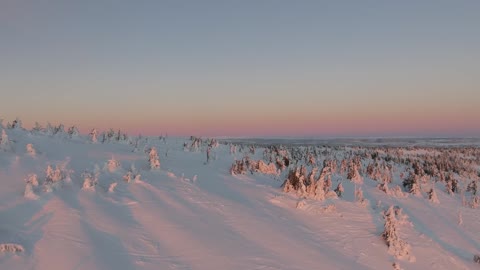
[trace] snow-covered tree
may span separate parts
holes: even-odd
[[[22,127],[22,121],[17,117],[12,123],[8,123],[7,126],[7,128],[12,129],[21,129]]]
[[[446,181],[446,189],[447,193],[451,195],[457,192],[458,190],[458,180],[454,178],[451,174],[448,174],[445,181]]]
[[[436,193],[434,188],[433,187],[430,189],[431,190],[427,192],[428,196],[430,202],[435,203],[439,203],[439,201]]]
[[[390,191],[388,186],[388,182],[386,181],[384,181],[384,182],[378,185],[379,190],[380,190],[387,194],[390,194]]]
[[[71,126],[68,130],[68,134],[70,137],[71,138],[78,137],[79,133],[79,131],[76,126]]]
[[[52,168],[52,166],[48,165],[46,171],[46,175],[45,182],[48,183],[54,183],[59,181],[63,179],[64,177],[64,175],[61,170],[57,165],[55,169]]]
[[[82,177],[84,180],[82,189],[87,190],[94,190],[96,185],[97,185],[98,179],[98,173],[93,174],[93,173],[88,172],[84,172],[83,174],[82,172]]]
[[[356,202],[360,203],[361,205],[365,205],[367,201],[364,198],[363,194],[363,190],[359,187],[355,187],[355,194]]]
[[[89,135],[90,135],[90,139],[92,143],[96,143],[98,142],[97,137],[97,131],[96,129],[92,129],[92,130]]]
[[[474,255],[474,262],[478,264],[480,264],[480,255]]]
[[[468,185],[467,188],[467,192],[472,192],[473,195],[477,195],[478,185],[477,187],[477,182],[476,180],[472,180]]]
[[[382,237],[386,243],[391,254],[400,259],[405,258],[410,260],[414,259],[413,258],[410,251],[410,246],[398,236],[398,220],[397,222],[395,211],[393,206],[390,206],[388,210],[384,214],[385,223],[384,226],[384,230],[382,234]]]
[[[348,167],[347,179],[348,179],[355,183],[359,184],[363,183],[363,179],[360,174],[359,171],[359,164],[357,160],[352,159],[349,164]]]
[[[159,169],[160,167],[160,162],[157,151],[155,147],[152,147],[149,152],[149,159],[148,159],[150,166],[151,169]]]
[[[403,182],[403,186],[405,187],[406,191],[410,193],[419,196],[417,195],[421,195],[421,192],[419,180],[419,176],[413,172],[410,172],[410,174]]]
[[[35,122],[33,129],[32,127],[32,131],[34,134],[38,134],[44,132],[44,128],[37,122]]]
[[[338,197],[342,197],[343,192],[344,194],[344,189],[342,183],[340,182],[337,186],[335,190],[334,190],[336,193]]]
[[[474,196],[473,196],[470,204],[471,208],[478,208],[478,207],[480,204],[480,198],[476,195]]]
[[[0,140],[0,149],[6,151],[10,150],[11,148],[11,144],[9,140],[8,136],[5,131],[6,130],[2,129],[2,132]]]
[[[112,155],[111,159],[108,160],[105,166],[105,168],[110,172],[114,172],[119,166],[120,168],[120,164],[119,161],[115,160],[115,159]]]
[[[26,150],[27,154],[31,156],[31,157],[35,157],[36,155],[36,151],[31,143],[30,143],[26,145]]]

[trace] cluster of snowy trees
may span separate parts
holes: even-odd
[[[286,179],[282,185],[283,191],[287,193],[293,192],[302,198],[311,198],[317,200],[324,200],[327,198],[332,198],[341,197],[344,191],[343,186],[341,182],[338,183],[335,189],[333,189],[331,177],[332,172],[332,168],[327,161],[319,174],[316,166],[309,173],[306,166],[302,165],[289,171]]]
[[[252,160],[247,156],[240,160],[235,160],[230,169],[230,173],[233,175],[247,174],[248,172],[253,173],[257,172],[258,173],[274,175],[278,175],[279,173],[275,164],[271,163],[268,164],[262,160]]]
[[[480,204],[480,199],[478,195],[478,183],[480,179],[480,149],[476,147],[397,147],[389,146],[367,147],[291,146],[272,145],[264,147],[263,156],[265,163],[274,164],[285,180],[282,188],[287,192],[294,192],[303,197],[321,198],[322,194],[315,191],[320,184],[318,178],[310,179],[318,173],[324,174],[323,170],[329,170],[328,178],[334,178],[338,181],[347,180],[355,184],[361,185],[365,179],[378,182],[378,189],[387,194],[396,197],[405,197],[409,194],[427,199],[433,203],[440,203],[437,192],[443,192],[453,196],[457,194],[464,197],[469,202],[464,204],[476,209]],[[247,157],[232,163],[231,174],[243,174],[256,171],[252,168],[252,160]],[[251,148],[248,144],[231,146],[231,154],[238,148],[246,152]],[[319,172],[318,167],[324,168]]]

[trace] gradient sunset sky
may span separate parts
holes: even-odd
[[[166,132],[173,135],[264,136],[480,136],[480,1],[242,1],[110,1],[0,0],[0,117],[7,122],[19,117],[28,128],[35,122],[71,125],[76,124],[84,133],[94,127],[99,129],[120,128],[134,134],[158,135]]]

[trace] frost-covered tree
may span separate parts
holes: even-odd
[[[382,234],[382,237],[386,243],[391,254],[400,259],[405,258],[412,260],[413,259],[410,252],[410,246],[398,236],[398,220],[397,222],[395,211],[393,206],[390,206],[388,210],[384,214],[385,223],[384,226],[384,230]]]
[[[361,205],[365,205],[367,201],[364,198],[363,194],[363,190],[359,187],[355,187],[355,194],[356,202],[360,203]]]
[[[36,134],[40,134],[40,133],[44,132],[44,127],[43,129],[42,125],[37,122],[35,122],[33,129],[32,127],[32,132]]]
[[[18,117],[11,123],[7,123],[7,128],[12,129],[21,129],[22,127],[22,122]]]
[[[0,149],[6,151],[10,150],[11,148],[11,144],[9,140],[8,136],[5,131],[6,130],[2,129],[2,132],[0,140]]]
[[[35,193],[34,189],[39,186],[39,185],[36,174],[29,174],[27,178],[26,180],[25,178],[26,184],[26,185],[24,193],[24,197],[30,199],[37,199],[38,197]]]
[[[343,192],[344,194],[344,189],[342,183],[340,182],[337,186],[335,190],[334,190],[336,193],[338,197],[342,197]]]
[[[82,189],[87,190],[94,190],[98,182],[98,173],[92,174],[94,173],[89,172],[85,171],[87,172],[82,173],[82,177],[84,180],[83,184]]]
[[[90,135],[90,139],[92,143],[96,143],[98,142],[97,137],[97,131],[96,129],[92,129],[92,130],[89,135]]]
[[[59,181],[63,179],[64,177],[64,175],[61,170],[57,165],[55,169],[52,168],[52,166],[48,165],[46,171],[45,170],[46,175],[45,182],[48,183],[54,183]]]
[[[105,166],[106,170],[110,171],[108,172],[114,172],[119,166],[120,168],[120,165],[119,161],[117,161],[112,155],[111,159],[108,160]]]
[[[419,180],[419,176],[413,172],[410,172],[409,176],[403,181],[403,185],[406,191],[412,194],[417,195],[421,195],[421,192]]]
[[[453,194],[457,192],[458,190],[458,180],[454,178],[451,174],[448,174],[445,181],[446,181],[446,192],[449,194]]]
[[[466,191],[468,192],[472,192],[473,195],[477,195],[478,186],[477,185],[477,181],[475,180],[473,180],[468,184],[467,189]]]
[[[325,181],[324,190],[327,195],[329,193],[332,186],[331,175],[328,175]]]
[[[314,194],[312,194],[316,200],[322,201],[325,200],[325,196],[326,196],[324,185],[326,183],[322,180],[320,180],[316,182],[315,187]]]
[[[478,264],[480,264],[480,255],[474,255],[474,262]]]
[[[68,130],[68,134],[70,138],[78,137],[79,133],[79,131],[76,126],[71,126]]]
[[[363,180],[359,172],[359,161],[355,159],[351,159],[348,166],[347,180],[348,179],[355,183],[359,184],[363,183]]]
[[[27,154],[31,156],[31,157],[35,157],[36,155],[36,151],[31,143],[30,143],[26,145],[26,150]]]
[[[159,169],[160,167],[160,162],[159,157],[157,151],[155,147],[152,147],[149,152],[149,159],[148,159],[150,166],[151,169]]]
[[[430,189],[431,190],[427,192],[428,196],[430,202],[435,203],[439,203],[439,202],[435,189],[433,187]]]
[[[480,204],[480,198],[476,195],[474,196],[473,196],[471,201],[470,204],[471,208],[478,208],[478,207]]]

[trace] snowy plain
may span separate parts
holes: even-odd
[[[212,149],[210,161],[206,163],[206,151],[201,148],[195,151],[185,150],[184,143],[191,144],[190,138],[142,138],[135,146],[128,142],[92,143],[88,136],[81,135],[71,138],[66,133],[51,135],[19,129],[3,129],[8,137],[8,146],[0,151],[0,246],[21,248],[0,251],[0,269],[90,269],[336,269],[394,269],[393,263],[398,263],[402,269],[479,269],[480,265],[474,263],[473,256],[480,253],[480,209],[462,206],[461,197],[442,192],[443,186],[437,185],[439,204],[433,204],[423,197],[409,196],[405,198],[389,196],[378,189],[375,181],[365,178],[361,185],[344,180],[345,196],[320,201],[300,198],[295,194],[284,193],[281,186],[286,176],[286,171],[278,175],[266,175],[259,173],[232,175],[229,170],[233,162],[244,157],[247,153],[238,151],[231,153],[230,145],[220,144]],[[399,235],[410,245],[414,260],[403,260],[393,257],[381,236],[384,229],[383,211],[392,205],[400,207],[409,219],[399,226]],[[151,146],[157,149],[161,165],[159,169],[151,169],[148,160],[148,150]],[[49,165],[62,171],[60,180],[47,183]],[[355,201],[354,191],[357,185],[362,187],[366,205]],[[87,175],[96,183],[89,188],[84,186]],[[252,158],[261,159],[263,150],[259,146]],[[37,176],[38,185],[32,184],[32,173]],[[124,177],[130,173],[133,177],[126,182]],[[344,181],[337,177],[333,182]]]

